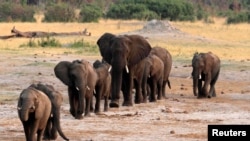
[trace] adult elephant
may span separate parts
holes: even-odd
[[[36,141],[41,141],[47,124],[47,122],[51,114],[51,102],[47,95],[46,95],[42,92],[34,88],[30,87],[28,87],[22,91],[19,97],[17,107],[19,119],[20,119],[23,125],[24,130],[26,139],[26,141],[33,141],[38,140]],[[36,137],[36,133],[37,135],[37,140]]]
[[[100,52],[104,60],[108,62],[112,67],[111,74],[112,78],[111,83],[111,98],[110,107],[119,107],[119,97],[120,91],[122,91],[124,99],[123,106],[132,106],[132,97],[133,79],[134,71],[133,66],[140,62],[143,59],[148,55],[151,49],[151,46],[145,38],[139,35],[123,35],[117,36],[113,34],[109,33],[105,33],[98,39],[97,44],[99,47]]]
[[[167,50],[164,48],[158,46],[154,46],[156,47],[153,47],[150,53],[151,54],[158,56],[162,61],[164,65],[163,79],[162,88],[162,95],[165,99],[166,97],[166,84],[168,84],[168,86],[171,90],[171,86],[170,82],[169,77],[171,71],[172,65],[172,57],[168,50]]]
[[[98,79],[95,88],[95,94],[96,100],[95,109],[95,113],[99,113],[100,111],[100,103],[102,98],[104,98],[104,111],[108,111],[108,101],[110,96],[111,88],[111,76],[109,72],[110,65],[109,64],[105,62],[101,62],[100,60],[96,60],[93,64],[93,66],[95,69],[98,76]]]
[[[57,136],[57,131],[61,137],[65,140],[69,140],[64,134],[62,131],[60,123],[60,112],[61,106],[63,102],[63,96],[60,92],[56,91],[52,85],[45,84],[39,83],[35,84],[35,83],[29,86],[32,87],[36,89],[41,91],[48,96],[52,104],[52,108],[51,115],[47,123],[47,125],[44,134],[44,139],[49,140],[56,140]]]
[[[77,119],[81,119],[82,117],[83,112],[84,112],[84,116],[89,116],[90,114],[90,106],[92,102],[92,100],[93,94],[98,77],[92,65],[86,60],[75,60],[71,62],[67,61],[62,61],[57,64],[54,69],[55,74],[57,78],[63,82],[64,84],[68,86],[68,92],[70,108],[70,112],[74,118],[75,117]]]
[[[219,57],[211,52],[206,52],[208,53],[195,53],[192,60],[192,65],[193,71],[192,69],[193,85],[193,94],[199,98],[206,97],[211,98],[212,96],[215,97],[216,95],[215,88],[215,84],[219,76],[220,70],[220,61]],[[208,87],[210,84],[210,88],[208,92]],[[204,85],[202,85],[202,81],[204,81]],[[198,95],[197,92],[197,88],[198,90]]]

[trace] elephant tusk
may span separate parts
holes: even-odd
[[[35,109],[35,106],[33,104],[32,109]]]
[[[17,107],[17,110],[21,110],[22,108],[21,107]]]
[[[202,78],[200,74],[199,77],[200,80]]]
[[[96,94],[95,88],[93,92],[95,93],[93,94]]]
[[[129,73],[129,70],[127,65],[124,67],[126,68],[126,72]]]
[[[79,88],[77,86],[76,89],[77,90],[79,91]]]
[[[89,86],[86,86],[87,89],[90,90]]]
[[[112,66],[110,66],[108,70],[108,72],[110,72],[112,68]]]

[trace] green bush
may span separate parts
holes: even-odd
[[[75,21],[76,18],[74,9],[69,5],[65,4],[61,3],[63,4],[60,4],[48,6],[44,14],[45,18],[44,16],[43,22],[71,22]]]
[[[61,45],[61,43],[57,40],[54,38],[50,38],[52,37],[48,36],[45,38],[41,38],[41,40],[38,40],[38,46],[45,47],[60,47]]]
[[[0,22],[29,22],[33,22],[35,21],[34,17],[35,11],[33,7],[29,6],[23,6],[19,4],[16,4],[8,2],[4,2],[0,4]]]
[[[79,39],[81,40],[77,40],[71,43],[70,42],[68,47],[75,49],[75,53],[78,54],[89,54],[93,55],[99,53],[99,49],[97,45],[94,45],[88,42],[85,42],[84,39]]]
[[[236,13],[232,15],[227,18],[227,24],[233,24],[246,22],[250,22],[250,18],[249,20],[250,16],[250,14],[248,13],[243,12],[241,13]]]
[[[159,1],[155,0],[123,0],[118,3],[119,4],[112,5],[107,13],[107,17],[109,18],[120,19],[135,19],[133,18],[140,19],[145,19],[148,15],[148,19],[157,18],[175,20],[194,20],[195,18],[194,8],[190,3],[183,0],[163,0]]]
[[[92,4],[86,4],[88,5],[84,5],[81,10],[80,13],[80,22],[97,22],[99,18],[103,17],[102,16],[102,12],[100,8],[96,5]]]

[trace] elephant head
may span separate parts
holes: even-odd
[[[40,101],[37,95],[37,93],[38,91],[34,89],[25,89],[21,92],[18,102],[18,107],[17,105],[18,110],[18,114],[21,121],[25,121],[24,122],[28,120],[29,118],[30,113],[35,113],[35,117],[39,117],[41,116],[39,112],[34,112],[36,111]]]
[[[111,89],[112,87],[111,94],[111,100],[110,107],[118,107],[119,105],[119,94],[122,87],[122,82],[126,81],[124,86],[129,87],[123,89],[131,89],[132,91],[132,85],[131,80],[133,73],[131,72],[132,70],[133,72],[132,67],[146,57],[149,53],[151,49],[151,45],[147,42],[145,38],[139,35],[124,35],[116,36],[110,33],[105,33],[98,39],[97,43],[99,47],[99,49],[104,60],[108,62],[112,67],[111,76],[112,76]],[[126,90],[122,92],[126,94],[124,94],[124,101],[123,105],[131,105],[130,101],[129,103],[131,97],[130,90]],[[124,76],[124,71],[126,71],[128,76]]]
[[[75,60],[71,62],[66,61],[62,61],[57,64],[54,69],[55,74],[58,79],[68,86],[68,91],[70,106],[70,112],[74,117],[78,119],[82,118],[81,114],[83,113],[85,106],[84,98],[88,97],[88,99],[93,97],[89,94],[93,91],[97,78],[92,66],[88,61],[84,60]],[[89,111],[85,111],[85,115],[88,114]],[[89,102],[87,99],[85,103]]]

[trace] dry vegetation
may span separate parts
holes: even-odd
[[[226,25],[224,19],[214,19],[215,23],[213,24],[209,24],[202,22],[175,22],[170,24],[175,27],[181,31],[194,36],[199,36],[199,38],[182,39],[180,42],[180,38],[171,38],[165,37],[149,40],[153,46],[158,45],[162,46],[168,49],[172,54],[174,56],[190,58],[195,51],[201,52],[206,51],[211,51],[211,50],[217,54],[223,59],[229,60],[230,59],[237,60],[237,61],[250,59],[249,57],[250,51],[250,33],[249,35],[250,29],[249,24]],[[83,39],[88,42],[95,44],[96,40],[105,32],[109,32],[117,34],[122,34],[130,31],[134,31],[143,28],[145,22],[135,21],[121,21],[107,20],[103,20],[98,23],[32,23],[0,23],[1,35],[9,35],[11,30],[14,26],[19,29],[23,31],[30,31],[61,32],[71,32],[84,30],[86,28],[92,33],[91,37],[57,37],[61,43],[66,43],[80,39]],[[27,43],[30,39],[13,39],[9,40],[0,40],[1,50],[16,49],[21,45],[19,44]],[[66,49],[56,49],[56,52],[64,52]]]
[[[90,118],[85,118],[82,120],[74,120],[68,111],[67,88],[59,80],[55,78],[53,71],[55,64],[62,60],[70,60],[84,58],[91,60],[100,58],[99,51],[90,56],[86,52],[80,53],[76,53],[75,49],[65,47],[53,48],[39,48],[19,47],[20,45],[26,43],[31,39],[21,38],[14,38],[6,40],[0,40],[0,140],[14,140],[18,141],[24,140],[24,135],[21,123],[17,118],[16,105],[17,98],[21,91],[33,82],[42,82],[52,84],[60,91],[64,94],[65,100],[62,110],[62,125],[66,135],[72,140],[93,140],[97,141],[101,140],[110,140],[114,141],[127,140],[149,141],[154,140],[184,140],[188,141],[199,140],[206,140],[207,128],[207,124],[249,124],[250,114],[249,102],[250,98],[250,80],[249,75],[250,71],[250,26],[246,24],[232,25],[224,25],[224,19],[214,19],[215,24],[208,24],[201,22],[189,23],[191,22],[171,22],[171,25],[177,28],[182,34],[172,34],[164,33],[163,35],[153,34],[144,34],[148,39],[152,46],[159,45],[169,50],[173,57],[174,61],[170,79],[172,87],[172,90],[167,89],[168,93],[168,99],[162,100],[155,103],[150,103],[135,105],[132,107],[121,107],[118,109],[110,109],[109,112],[98,115],[92,114]],[[82,36],[54,37],[63,43],[68,43],[80,39],[95,44],[97,39],[105,32],[109,32],[117,34],[123,34],[143,28],[145,22],[137,21],[125,21],[103,20],[97,23],[0,23],[1,35],[9,35],[13,26],[23,31],[72,32],[82,30],[86,28],[92,33],[92,36]],[[192,55],[195,52],[211,51],[217,54],[222,60],[222,70],[217,87],[218,98],[198,100],[192,95],[192,80],[188,78],[191,72],[191,67],[190,67]],[[58,140],[62,140],[59,136]]]

